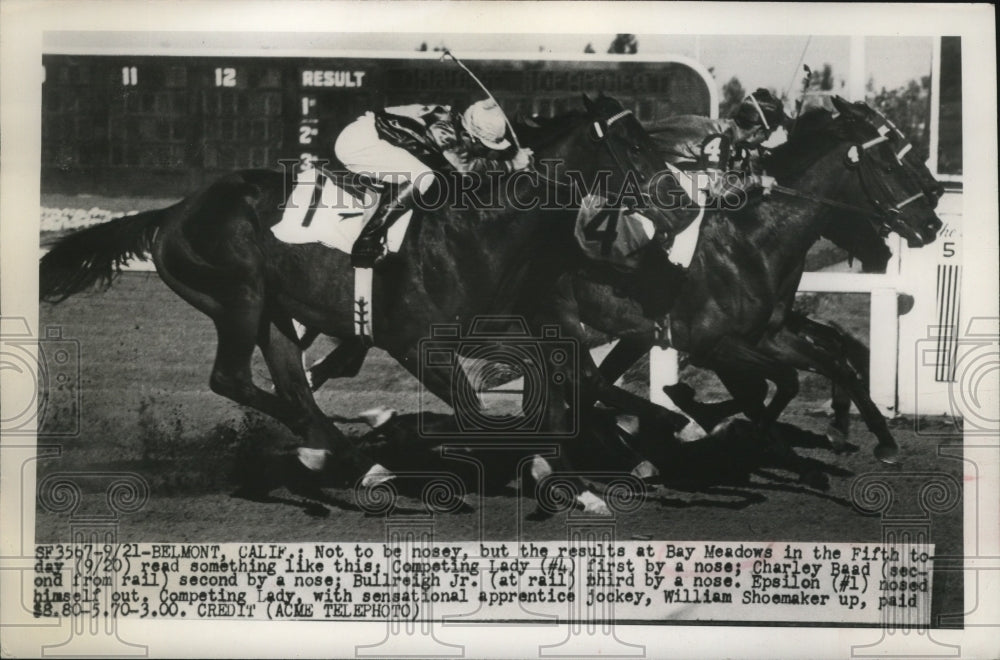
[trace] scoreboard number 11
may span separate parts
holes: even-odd
[[[125,86],[133,86],[137,85],[138,79],[137,70],[137,66],[126,66],[122,68],[122,84]]]

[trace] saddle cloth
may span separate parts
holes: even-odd
[[[352,192],[318,169],[312,168],[299,174],[287,202],[280,222],[272,227],[271,231],[278,240],[291,244],[318,243],[330,248],[349,254],[363,227],[378,207],[378,193],[370,189]],[[372,297],[373,291],[372,268],[354,268],[354,327],[356,335],[372,340]],[[388,229],[386,236],[386,250],[398,253],[413,213],[410,209]]]
[[[354,243],[368,219],[374,214],[378,203],[377,192],[368,189],[362,193],[354,194],[318,169],[312,168],[299,174],[285,206],[281,221],[270,229],[278,240],[291,244],[317,243],[349,254]],[[386,236],[386,247],[391,252],[398,252],[412,216],[411,209],[398,219],[389,229]]]
[[[597,196],[588,196],[583,202],[576,221],[575,232],[576,241],[587,257],[594,260],[605,261],[633,268],[637,267],[639,250],[650,243],[655,234],[655,226],[653,222],[639,213],[621,209],[603,208],[604,199]],[[687,268],[693,258],[706,208],[701,204],[697,218],[675,236],[668,258],[674,264]]]

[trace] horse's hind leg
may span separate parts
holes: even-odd
[[[419,345],[414,345],[400,351],[389,350],[390,354],[410,373],[419,380],[424,389],[454,409],[458,405],[465,406],[465,411],[474,412],[483,411],[483,403],[478,392],[478,383],[474,384],[470,382],[464,369],[457,361],[457,355],[453,356],[454,360],[446,364],[424,358],[429,357],[421,353]]]
[[[326,428],[322,428],[308,410],[288,396],[280,396],[262,389],[253,382],[251,367],[251,359],[258,340],[259,309],[249,305],[240,312],[229,310],[225,316],[215,320],[218,337],[217,353],[210,380],[210,386],[213,391],[238,403],[258,410],[276,419],[305,440],[305,447],[320,454],[334,449],[336,444],[347,445],[348,455],[355,450],[344,442],[338,442],[343,437],[333,424],[326,420]],[[287,368],[278,368],[269,364],[278,392],[282,394],[288,391],[284,374],[293,369]],[[305,379],[301,364],[297,361],[296,366]],[[306,466],[318,469],[323,466],[317,464]],[[294,359],[301,360],[299,352]],[[322,416],[317,406],[316,411]]]
[[[307,451],[300,451],[300,458],[310,469],[321,469],[325,467],[327,454],[332,453],[339,466],[338,474],[349,481],[361,476],[368,469],[373,467],[325,415],[315,401],[301,361],[302,352],[295,340],[291,324],[283,331],[272,322],[262,329],[259,344],[275,384],[275,390],[285,405],[295,416],[293,429],[305,439]]]
[[[308,370],[308,377],[312,390],[317,390],[329,379],[344,377],[352,377],[358,374],[363,364],[369,348],[361,337],[348,337],[341,340],[340,344],[327,355],[312,365]]]
[[[223,318],[215,319],[218,338],[216,356],[209,382],[211,390],[240,404],[252,407],[282,422],[295,432],[298,418],[288,404],[275,395],[260,388],[253,381],[251,369],[251,357],[256,346],[257,326],[260,311],[248,310],[242,314],[229,313]]]

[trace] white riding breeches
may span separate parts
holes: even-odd
[[[374,113],[368,112],[347,126],[337,138],[334,147],[334,153],[347,169],[353,172],[369,175],[378,180],[397,184],[406,181],[413,181],[421,193],[426,192],[434,180],[433,171],[417,158],[406,150],[380,139],[376,130]]]

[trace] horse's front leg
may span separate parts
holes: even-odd
[[[798,376],[795,368],[763,350],[761,346],[751,346],[741,339],[728,337],[720,341],[707,363],[717,374],[747,417],[774,448],[782,451],[786,450],[778,437],[773,437],[773,426],[779,416],[798,392]],[[766,404],[768,379],[776,385],[776,391],[770,402]]]
[[[820,322],[795,312],[789,319],[789,328],[812,343],[825,345],[846,361],[849,366],[863,382],[869,382],[870,351],[868,347],[837,325],[830,322]],[[838,451],[853,447],[847,442],[850,436],[850,410],[852,403],[850,391],[835,380],[831,380],[832,419],[826,435],[834,448]]]
[[[722,401],[705,403],[695,400],[695,392],[690,386],[682,382],[676,384],[664,386],[663,391],[668,395],[675,405],[710,434],[727,419],[741,413],[744,409],[740,402],[733,398]]]
[[[540,438],[549,438],[558,446],[558,455],[547,459],[537,455],[532,464],[531,474],[535,481],[538,495],[538,514],[545,516],[550,515],[565,507],[567,497],[571,496],[586,513],[597,515],[611,515],[611,511],[604,500],[587,486],[580,473],[574,470],[571,454],[585,449],[585,443],[579,442],[586,434],[583,424],[585,410],[589,410],[591,406],[584,407],[582,372],[582,363],[589,361],[593,365],[588,352],[580,349],[580,368],[556,356],[564,349],[540,340],[539,346],[545,365],[561,364],[557,372],[545,374],[545,396],[543,402],[544,407],[541,424],[537,432]]]
[[[593,412],[594,401],[598,400],[624,412],[630,412],[639,416],[641,425],[643,419],[650,419],[642,413],[649,406],[659,409],[660,407],[607,383],[601,375],[589,351],[583,349],[580,353],[581,381],[580,385],[581,415]],[[612,456],[619,457],[631,468],[631,474],[642,479],[651,479],[659,475],[659,470],[648,460],[637,451],[618,433],[613,433],[610,439],[600,433],[595,433],[598,441]],[[688,425],[688,420],[665,409],[653,410],[654,419],[660,421],[666,420],[666,424],[655,424],[657,429],[665,428],[673,432]],[[670,415],[661,417],[660,410]]]
[[[704,437],[706,427],[697,420],[663,407],[614,385],[619,377],[654,346],[653,336],[631,335],[620,339],[602,361],[596,373],[587,378],[588,387],[594,392],[594,397],[608,405],[647,418],[658,428],[666,428],[685,441],[695,440]],[[683,407],[678,406],[686,413]]]
[[[825,375],[847,391],[869,428],[877,436],[878,444],[873,452],[881,462],[892,464],[897,462],[899,448],[884,418],[870,397],[867,383],[845,354],[838,350],[837,345],[821,341],[817,334],[810,337],[797,335],[789,330],[785,330],[778,336],[777,341],[773,342],[772,350],[780,351],[786,361],[802,369],[810,369]]]

